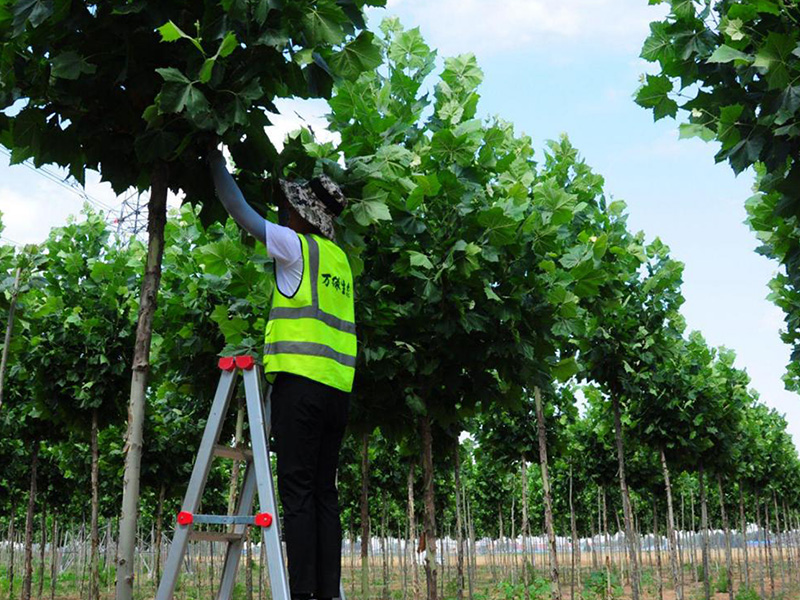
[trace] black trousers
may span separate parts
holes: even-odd
[[[339,453],[347,421],[349,402],[349,394],[312,380],[288,373],[278,373],[272,387],[272,427],[277,455],[278,488],[283,509],[284,527],[291,592],[293,596],[311,594],[318,598],[338,598],[341,573],[341,547],[342,537],[336,481]]]

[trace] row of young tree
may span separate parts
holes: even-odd
[[[357,276],[360,359],[351,415],[351,450],[341,478],[346,522],[361,530],[362,594],[369,594],[367,541],[376,500],[393,509],[392,526],[415,534],[421,516],[427,598],[436,599],[442,591],[436,539],[447,531],[500,535],[501,523],[518,523],[524,537],[541,509],[547,539],[550,591],[558,599],[563,584],[557,533],[576,540],[591,533],[598,485],[613,512],[618,503],[627,547],[626,570],[634,600],[641,596],[639,531],[666,518],[670,584],[683,599],[683,578],[671,480],[680,476],[696,482],[701,511],[703,574],[708,574],[709,487],[717,488],[722,529],[730,540],[729,512],[739,501],[740,525],[771,514],[773,531],[793,530],[798,461],[782,420],[762,407],[729,350],[709,348],[697,332],[687,335],[680,312],[682,268],[663,243],[627,229],[625,204],[604,194],[603,179],[586,165],[566,138],[553,142],[537,158],[530,139],[499,118],[477,118],[482,73],[471,54],[447,59],[435,78],[436,54],[415,30],[404,30],[395,18],[383,21],[379,36],[357,31],[362,3],[321,3],[306,18],[266,2],[213,4],[190,37],[191,12],[164,2],[152,13],[145,2],[85,11],[66,6],[67,16],[91,29],[103,17],[125,34],[138,30],[154,64],[138,64],[155,102],[142,105],[147,127],[120,116],[131,156],[111,152],[95,128],[91,147],[64,143],[86,116],[67,101],[75,83],[96,77],[88,48],[63,52],[46,86],[37,78],[2,81],[32,100],[15,119],[0,118],[4,142],[22,159],[98,168],[121,190],[152,178],[149,244],[114,237],[100,214],[55,230],[41,247],[3,248],[6,332],[0,379],[2,483],[10,530],[25,512],[24,600],[31,598],[34,523],[76,522],[90,505],[90,597],[99,598],[100,527],[123,506],[117,562],[117,597],[132,593],[137,496],[140,516],[160,531],[183,491],[216,375],[213,358],[220,353],[257,352],[271,289],[267,257],[243,239],[233,223],[208,225],[215,210],[202,160],[200,132],[216,131],[230,144],[241,185],[253,200],[271,197],[264,175],[330,173],[355,201],[342,219],[341,235]],[[291,136],[279,155],[263,133],[266,109],[276,93],[308,95],[307,85],[325,95],[331,91],[329,125],[340,141],[321,144],[308,129]],[[13,19],[0,19],[30,70],[44,68],[33,59],[64,17],[47,5],[25,13],[17,2]],[[528,463],[538,464],[541,506],[518,492],[522,513],[511,516],[508,481],[519,471],[524,490],[529,490]],[[304,45],[295,43],[280,86],[264,72],[293,25],[305,32]],[[234,468],[216,469],[207,507],[224,511]],[[168,187],[183,189],[189,204],[167,220],[163,203]],[[178,50],[167,68],[146,30],[158,19],[160,38]],[[476,450],[463,456],[455,443],[469,433]],[[732,552],[724,553],[729,591],[733,595]],[[221,42],[211,59],[203,35]],[[83,99],[85,107],[108,105],[108,98]],[[473,504],[469,517],[461,511],[467,495]],[[576,398],[583,398],[587,414],[579,417]],[[156,65],[165,84],[148,77]],[[461,463],[475,474],[462,481]],[[573,494],[563,494],[567,470]],[[422,511],[412,507],[421,488]],[[369,492],[378,477],[380,496]]]

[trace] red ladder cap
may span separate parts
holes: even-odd
[[[219,368],[224,371],[232,371],[235,367],[235,358],[231,356],[226,357],[221,357],[218,362]]]
[[[249,355],[241,355],[235,357],[236,367],[244,370],[248,370],[252,369],[255,363],[253,356]]]
[[[180,511],[177,516],[177,522],[181,525],[188,525],[193,523],[193,513],[186,511]]]
[[[258,513],[255,517],[255,525],[263,527],[270,527],[272,523],[273,519],[272,515],[269,513]]]

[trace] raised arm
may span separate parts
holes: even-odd
[[[217,148],[209,149],[207,155],[217,195],[227,211],[239,225],[258,240],[266,245],[266,220],[262,217],[248,204],[227,168],[223,155]]]

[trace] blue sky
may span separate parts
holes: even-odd
[[[631,228],[644,230],[649,238],[658,236],[670,246],[675,257],[685,263],[684,312],[690,328],[701,330],[711,344],[728,346],[738,352],[738,365],[747,369],[764,401],[787,415],[792,433],[800,443],[800,403],[795,395],[785,391],[781,379],[790,351],[778,338],[783,316],[766,298],[768,282],[778,266],[755,253],[756,240],[744,222],[744,202],[751,194],[752,178],[748,173],[736,178],[728,166],[713,164],[714,147],[695,140],[678,140],[676,123],[667,120],[654,124],[650,113],[636,106],[632,100],[640,75],[651,68],[637,57],[651,20],[661,17],[664,8],[648,6],[647,0],[389,0],[388,9],[369,12],[373,28],[384,15],[398,15],[406,28],[419,26],[426,40],[444,56],[474,51],[485,73],[480,110],[485,115],[498,114],[534,138],[539,149],[544,141],[566,132],[589,164],[605,177],[607,194],[628,202]],[[0,154],[0,208],[6,228],[2,236],[20,242],[41,241],[50,227],[64,222],[69,214],[79,212],[82,199],[22,166],[8,167],[7,157]],[[276,119],[276,137],[296,126],[295,109],[320,130],[325,104],[283,103],[285,116]],[[108,188],[92,178],[87,190],[91,197],[115,208],[120,204]]]

